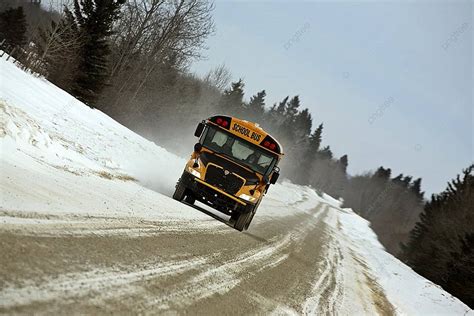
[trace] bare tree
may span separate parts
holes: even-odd
[[[154,71],[163,66],[167,66],[179,69],[185,69],[191,60],[201,57],[201,51],[205,48],[204,41],[214,30],[214,25],[211,14],[214,7],[211,2],[199,0],[176,0],[172,1],[160,0],[129,0],[124,7],[121,18],[115,26],[115,35],[112,39],[113,49],[112,65],[110,69],[111,81],[110,93],[107,98],[113,96],[113,102],[103,99],[113,106],[124,100],[124,95],[128,96],[127,102],[131,103],[137,96]]]
[[[43,73],[49,80],[64,89],[69,91],[72,85],[75,70],[78,64],[78,53],[82,44],[81,36],[73,17],[70,11],[66,9],[63,16],[59,22],[52,21],[48,28],[41,28],[39,34],[35,40],[35,48],[37,56],[37,62],[32,66],[33,70]]]
[[[231,81],[231,73],[228,68],[226,68],[225,64],[222,64],[209,71],[203,78],[204,82],[205,82],[215,87],[221,91],[221,92],[225,90],[227,88]]]

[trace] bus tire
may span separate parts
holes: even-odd
[[[176,200],[178,201],[182,201],[185,195],[186,189],[180,178],[177,183],[175,191],[172,197]]]
[[[250,223],[251,223],[256,212],[256,209],[255,209],[248,215],[250,215],[245,225],[244,229],[247,230],[248,230]]]
[[[229,218],[229,222],[233,227],[234,225],[237,220],[239,216],[239,214],[237,213],[232,213],[230,219]]]
[[[254,216],[261,201],[261,198],[253,208],[251,212],[251,217],[250,215],[249,219],[246,224],[245,229],[246,230],[248,230],[249,226],[252,221]]]
[[[239,215],[234,224],[234,228],[240,231],[243,231],[247,225],[247,222],[251,221],[253,216],[253,213],[251,212],[247,213],[243,213]]]

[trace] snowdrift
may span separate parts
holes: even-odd
[[[228,228],[209,217],[169,198],[184,165],[184,159],[180,158],[129,130],[101,112],[88,107],[46,80],[22,71],[3,57],[0,61],[0,97],[1,193],[0,226],[19,222],[30,225],[40,224],[39,220],[28,220],[28,214],[43,214],[45,218],[59,214],[67,214],[72,222],[77,214],[95,216],[132,218],[151,218],[166,224],[168,229],[183,230],[206,230],[210,231]],[[359,274],[364,273],[385,293],[396,314],[423,315],[448,314],[459,315],[474,314],[468,307],[436,285],[423,278],[385,251],[370,228],[369,223],[348,209],[341,209],[338,201],[326,195],[319,197],[312,188],[298,186],[286,181],[271,188],[256,217],[257,223],[262,217],[273,218],[290,215],[284,210],[273,205],[292,205],[298,202],[299,211],[304,212],[319,205],[325,206],[328,214],[324,220],[333,236],[327,247],[339,260],[334,273],[341,276],[339,286],[346,289],[344,307],[337,313],[352,314],[361,312],[358,305],[364,303],[364,297],[376,294],[358,292]],[[309,297],[304,310],[310,314],[318,303],[317,290],[313,297]],[[368,268],[363,271],[357,270],[354,264],[358,259]],[[324,276],[315,276],[314,286],[316,290]],[[157,166],[167,166],[163,174]],[[195,224],[197,219],[201,220],[202,225]]]

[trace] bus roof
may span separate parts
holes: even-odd
[[[278,155],[283,155],[283,149],[279,142],[269,134],[264,131],[258,124],[244,120],[239,119],[234,117],[222,115],[217,115],[209,118],[206,120],[210,123],[228,131],[228,132],[248,141]]]

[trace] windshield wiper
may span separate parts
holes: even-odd
[[[228,154],[223,152],[215,151],[215,153],[226,157],[229,158],[233,161],[235,161],[235,157],[232,156]]]

